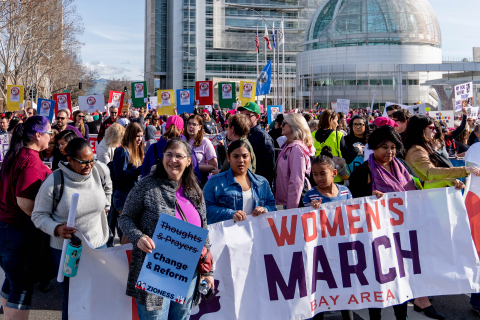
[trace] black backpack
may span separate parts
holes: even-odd
[[[53,213],[56,209],[61,199],[63,194],[64,184],[64,177],[63,173],[61,169],[58,169],[52,172],[52,174],[54,179],[53,196],[53,207],[52,211]],[[102,183],[102,187],[105,191],[106,181],[106,176],[105,172],[101,166],[97,164],[94,165],[94,166],[100,174],[100,178]]]

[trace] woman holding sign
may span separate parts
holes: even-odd
[[[179,138],[175,138],[168,141],[161,159],[161,163],[156,168],[153,174],[146,177],[136,184],[129,194],[125,203],[122,214],[119,219],[120,226],[126,236],[133,245],[133,249],[126,291],[127,295],[136,298],[139,319],[153,319],[188,320],[193,306],[200,302],[200,294],[197,289],[201,280],[205,280],[211,289],[214,290],[213,270],[202,274],[195,270],[184,304],[180,304],[154,294],[135,288],[146,254],[151,253],[155,246],[152,238],[161,213],[176,217],[196,226],[207,229],[205,201],[201,190],[197,182],[192,165],[192,153],[190,145],[184,140]],[[205,246],[209,249],[210,245],[208,237]]]

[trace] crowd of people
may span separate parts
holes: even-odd
[[[6,112],[0,116],[0,135],[8,135],[10,146],[4,158],[0,173],[0,264],[6,275],[0,294],[6,319],[27,319],[35,283],[43,291],[49,290],[61,258],[63,239],[70,239],[77,230],[97,249],[113,246],[117,235],[121,244],[132,243],[133,248],[126,294],[135,298],[140,319],[189,319],[191,308],[200,301],[199,282],[206,281],[210,289],[214,289],[214,269],[196,270],[184,304],[179,304],[135,288],[145,256],[155,248],[152,236],[161,212],[206,229],[209,224],[230,220],[237,222],[273,211],[311,206],[317,209],[324,203],[369,196],[383,197],[384,193],[453,186],[460,190],[465,186],[459,179],[471,174],[480,175],[478,167],[455,167],[450,159],[462,156],[470,145],[479,141],[480,125],[467,117],[465,109],[454,129],[426,115],[414,115],[397,105],[386,107],[387,118],[377,111],[353,110],[348,114],[327,110],[294,111],[278,114],[271,123],[256,103],[250,102],[232,111],[196,107],[193,114],[159,116],[155,110],[141,109],[121,112],[115,107],[89,114],[78,109],[72,115],[68,109],[59,110],[53,123],[30,108],[22,112]],[[435,319],[445,319],[432,305],[428,297],[414,299],[415,310]],[[73,228],[66,225],[73,192],[79,194],[80,201]],[[61,285],[62,299],[62,319],[68,319],[69,282],[67,277]],[[394,307],[396,319],[407,320],[407,302]],[[381,319],[381,308],[369,310],[370,319]],[[95,155],[88,140],[95,133],[98,140]],[[341,312],[344,319],[353,319],[352,312],[346,310]],[[353,167],[348,165],[363,157],[361,164]],[[208,238],[205,245],[208,256],[210,245]],[[323,319],[321,312],[313,319]],[[473,294],[472,301],[480,298]]]

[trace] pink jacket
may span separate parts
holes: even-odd
[[[297,208],[301,199],[301,195],[304,185],[305,177],[309,175],[311,171],[311,165],[310,156],[315,156],[315,149],[312,145],[309,149],[302,141],[298,140],[288,145],[284,145],[278,157],[276,165],[275,198],[277,205],[283,205],[287,206],[287,209]],[[307,179],[308,187],[310,190],[311,186]]]

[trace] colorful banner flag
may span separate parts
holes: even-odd
[[[213,103],[213,82],[211,81],[196,81],[196,100],[198,100],[200,106],[201,105],[212,105]]]
[[[182,114],[183,112],[192,113],[194,112],[194,104],[193,89],[179,89],[181,90],[176,90],[177,108],[177,114]]]
[[[50,100],[39,98],[37,102],[37,113],[38,115],[47,117],[50,121],[51,122],[53,122],[54,113],[55,109],[55,102],[54,100]]]
[[[68,93],[61,93],[55,94],[53,95],[53,99],[56,103],[55,104],[55,109],[54,113],[55,115],[61,110],[65,109],[69,109],[70,111],[70,119],[73,120],[73,113],[71,99],[71,95],[68,91]]]
[[[23,86],[13,85],[7,85],[7,107],[8,111],[15,111],[20,110],[22,103],[23,105],[24,93],[24,88]]]
[[[131,85],[132,101],[134,109],[135,108],[145,107],[145,100],[147,97],[147,85],[146,81],[142,81],[144,82],[132,82]]]
[[[269,94],[271,89],[271,61],[270,59],[260,74],[257,79],[256,94],[257,96]]]
[[[79,109],[85,112],[90,113],[96,112],[96,110],[100,110],[100,111],[104,110],[105,106],[105,102],[104,97],[103,95],[92,95],[88,96],[80,96],[78,97],[79,105]]]
[[[243,81],[240,81],[240,85],[239,100],[240,101],[242,106],[246,104],[248,102],[255,102],[256,82],[257,81],[251,80],[247,80]]]
[[[157,112],[160,115],[175,115],[175,95],[174,97],[175,91],[173,90],[158,90],[157,93],[157,99],[159,99],[158,105]]]
[[[218,85],[219,107],[229,109],[233,106],[232,105],[236,103],[236,86],[234,82],[219,82]]]

